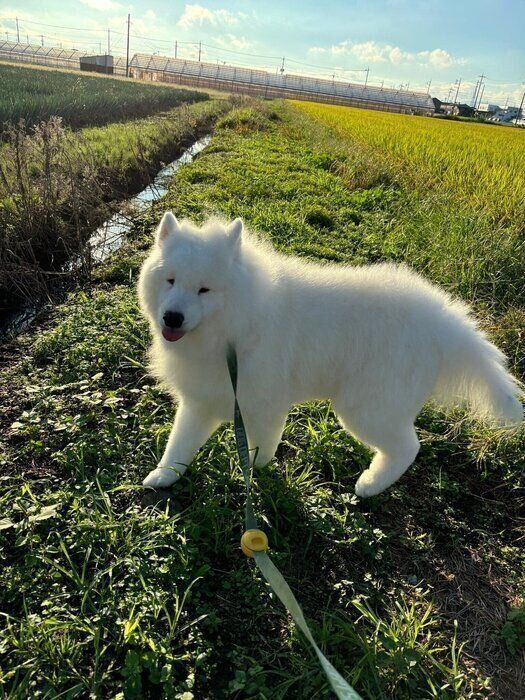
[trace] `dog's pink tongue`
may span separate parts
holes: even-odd
[[[162,330],[162,334],[165,339],[170,342],[176,341],[180,339],[184,336],[184,331],[172,329],[164,326]]]

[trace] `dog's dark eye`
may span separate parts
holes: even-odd
[[[208,292],[210,291],[209,289],[205,287],[201,287],[198,292],[199,294],[203,294]]]
[[[174,283],[174,278],[169,278],[171,279],[167,279],[167,282],[171,285],[175,284]]]

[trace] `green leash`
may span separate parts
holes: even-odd
[[[246,488],[245,522],[246,530],[241,541],[241,548],[246,555],[254,558],[259,569],[262,574],[312,646],[336,696],[341,700],[361,700],[360,696],[344,679],[319,649],[313,637],[306,621],[302,610],[293,593],[280,572],[275,566],[266,552],[268,548],[268,541],[265,533],[259,530],[257,520],[254,513],[251,492],[251,474],[248,443],[244,424],[237,398],[237,356],[234,348],[230,346],[227,353],[228,368],[235,396],[234,411],[234,429],[238,454]]]

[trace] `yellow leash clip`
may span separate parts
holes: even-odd
[[[258,529],[247,529],[244,533],[240,541],[240,545],[243,552],[247,557],[252,558],[254,557],[254,552],[260,552],[267,551],[269,548],[268,538],[264,532]]]

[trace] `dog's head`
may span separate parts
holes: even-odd
[[[138,289],[141,308],[150,321],[154,332],[161,333],[165,341],[172,342],[179,340],[198,327],[222,308],[229,284],[231,267],[241,240],[243,222],[237,218],[227,226],[213,221],[200,230],[187,222],[179,223],[171,212],[166,212],[156,232],[155,243],[141,270]]]

